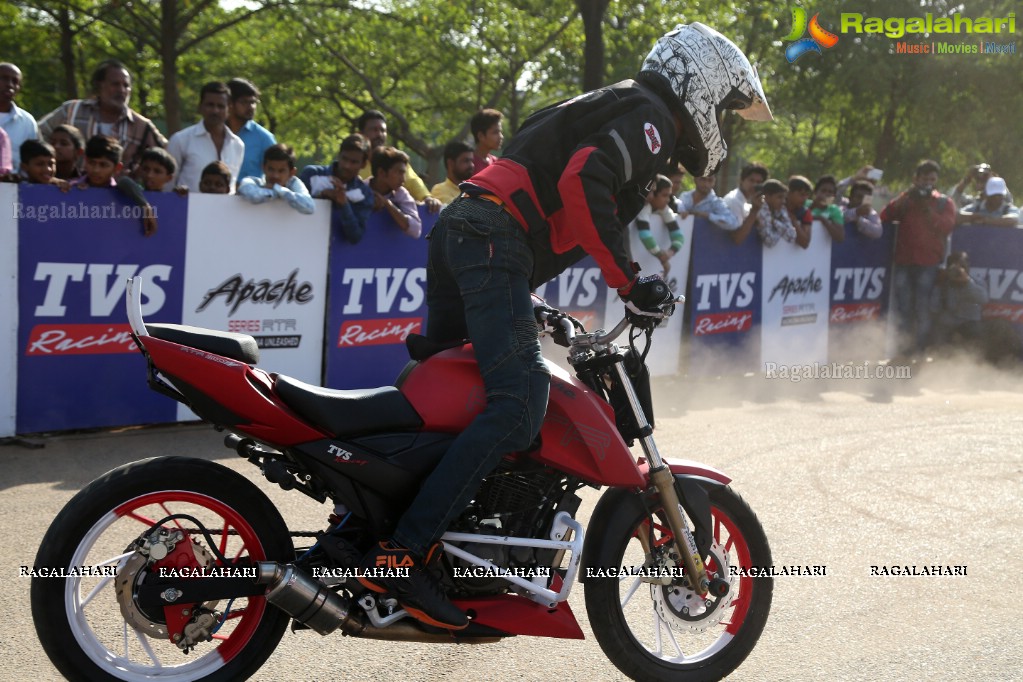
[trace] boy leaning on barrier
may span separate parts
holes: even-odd
[[[143,210],[142,224],[144,235],[148,237],[156,233],[158,224],[155,212],[144,196],[142,186],[126,176],[117,177],[124,165],[121,160],[123,148],[116,139],[108,136],[96,135],[88,140],[85,147],[85,174],[80,178],[69,183],[69,187],[76,187],[83,190],[89,188],[110,188],[117,189]]]
[[[295,155],[290,146],[278,142],[265,150],[263,157],[263,177],[244,177],[238,185],[238,194],[252,203],[259,204],[278,199],[284,199],[293,209],[303,214],[312,214],[315,209],[313,200],[302,181],[296,175]]]

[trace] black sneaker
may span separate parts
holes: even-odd
[[[378,547],[368,553],[360,564],[360,575],[357,579],[363,587],[377,593],[393,593],[399,603],[413,618],[427,625],[452,630],[459,630],[467,627],[469,621],[466,615],[451,602],[444,593],[438,581],[425,569],[429,564],[439,560],[443,550],[441,543],[434,543],[429,549],[424,561],[417,560],[409,550],[389,542],[380,542]],[[389,575],[379,575],[384,570]]]

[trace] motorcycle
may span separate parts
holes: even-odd
[[[393,386],[366,390],[331,390],[260,370],[256,342],[249,336],[171,324],[145,324],[141,310],[141,281],[128,280],[127,309],[134,340],[147,362],[149,387],[185,404],[203,419],[228,432],[225,442],[280,487],[332,505],[323,531],[293,532],[269,499],[250,480],[215,462],[177,456],[152,458],[117,467],[79,491],[56,517],[39,546],[35,567],[51,567],[51,577],[31,580],[31,606],[37,634],[52,663],[70,680],[236,680],[248,678],[268,659],[288,627],[380,640],[480,644],[520,635],[580,639],[584,636],[567,600],[576,582],[583,584],[586,613],[597,641],[612,663],[634,680],[718,680],[738,667],[754,647],[767,622],[774,581],[749,569],[772,565],[768,542],[759,521],[722,472],[697,462],[663,459],[654,441],[649,379],[643,362],[657,321],[672,314],[676,300],[669,298],[652,319],[628,315],[610,331],[587,332],[570,314],[538,306],[538,325],[568,349],[574,376],[551,362],[551,394],[540,437],[530,450],[506,456],[442,538],[444,555],[430,564],[451,600],[471,618],[467,629],[456,631],[433,628],[408,616],[392,595],[369,592],[355,579],[361,558],[374,543],[387,536],[453,438],[483,409],[485,397],[471,346],[434,343],[413,334],[407,343],[412,358]],[[577,518],[583,487],[605,488],[585,529]],[[629,329],[629,345],[624,351],[614,341]],[[629,448],[638,441],[643,454],[637,458]]]

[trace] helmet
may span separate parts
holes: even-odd
[[[682,162],[696,176],[713,174],[727,155],[727,146],[722,138],[718,123],[720,112],[725,109],[735,110],[747,120],[768,121],[773,119],[757,73],[741,50],[730,40],[706,25],[694,22],[688,25],[680,25],[658,40],[642,66],[641,72],[650,72],[664,76],[681,102],[686,132],[682,145],[691,147],[681,150]]]

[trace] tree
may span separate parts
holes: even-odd
[[[202,0],[187,3],[176,0],[137,0],[133,2],[104,5],[102,10],[82,10],[88,15],[124,33],[133,44],[150,49],[158,56],[160,65],[165,119],[168,133],[172,134],[181,128],[181,99],[179,91],[178,60],[218,34],[244,22],[268,9],[286,4],[286,0],[262,0],[253,7],[243,7],[228,11],[223,10],[216,0]]]

